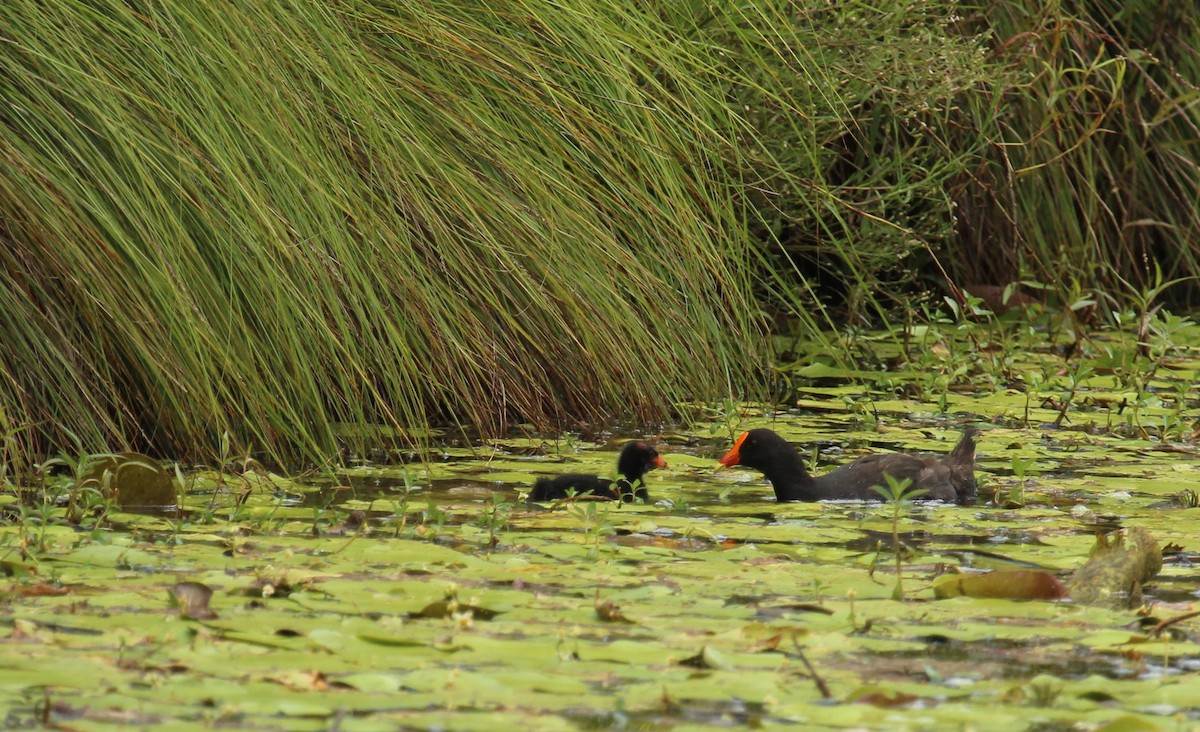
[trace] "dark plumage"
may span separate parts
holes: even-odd
[[[618,459],[617,472],[621,477],[612,479],[589,474],[567,474],[552,478],[541,478],[536,481],[530,495],[530,501],[544,501],[565,498],[571,490],[577,495],[588,494],[631,502],[636,498],[648,502],[648,494],[643,481],[644,473],[656,468],[668,468],[667,464],[654,447],[644,441],[636,440],[627,443],[623,448]]]
[[[946,457],[889,453],[862,457],[821,476],[811,476],[805,468],[803,458],[791,444],[770,429],[756,429],[743,433],[720,462],[725,467],[739,465],[760,470],[771,483],[779,502],[814,501],[832,499],[883,500],[872,486],[886,486],[885,473],[897,480],[911,479],[910,487],[927,491],[918,498],[967,504],[974,500],[976,487],[974,475],[975,428],[966,428],[961,440]]]

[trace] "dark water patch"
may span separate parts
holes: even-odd
[[[512,485],[494,481],[481,481],[455,477],[406,483],[403,479],[387,478],[355,478],[336,485],[329,483],[314,486],[314,490],[297,496],[297,505],[308,507],[337,507],[349,501],[370,502],[407,502],[411,507],[430,503],[452,505],[482,504],[492,498],[499,500],[515,501],[519,495]]]
[[[936,634],[918,637],[926,644],[921,650],[883,651],[871,652],[871,657],[883,661],[912,661],[910,674],[914,680],[926,678],[926,673],[922,664],[939,662],[966,665],[963,670],[979,679],[1021,679],[1047,674],[1060,679],[1081,680],[1095,674],[1116,678],[1137,678],[1141,671],[1137,666],[1119,657],[1095,653],[1087,649],[1059,649],[1048,652],[1044,649],[1045,639],[1015,640],[1007,639],[1001,640],[983,639],[975,641],[963,641]]]
[[[786,723],[786,720],[771,718],[768,713],[766,705],[734,698],[730,700],[692,699],[673,699],[664,693],[659,710],[617,711],[598,714],[593,711],[568,711],[563,714],[581,730],[643,730],[649,732],[659,730],[670,730],[682,725],[696,724],[719,728],[737,728],[754,729],[762,727],[767,723],[776,724]],[[609,691],[602,687],[599,691]]]
[[[1173,574],[1157,577],[1143,589],[1147,602],[1153,601],[1183,605],[1197,602],[1200,598],[1200,574],[1194,574],[1182,575]]]

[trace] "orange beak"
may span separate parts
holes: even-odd
[[[668,464],[660,455],[656,455],[652,463],[652,467],[658,469],[665,469],[670,468]]]
[[[733,446],[718,462],[723,467],[731,467],[740,464],[740,456],[739,451],[742,444],[749,434],[748,432],[744,432],[741,436],[738,437]]]

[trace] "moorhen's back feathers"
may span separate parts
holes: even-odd
[[[636,485],[625,478],[612,479],[590,474],[565,474],[552,478],[539,478],[535,483],[529,499],[533,501],[547,501],[565,498],[572,494],[577,495],[591,494],[595,496],[632,502],[636,498],[644,501],[648,500],[648,493],[639,480]]]
[[[966,428],[961,440],[946,457],[892,453],[865,456],[841,466],[826,474],[814,477],[806,471],[802,457],[791,444],[770,429],[756,429],[743,433],[720,462],[724,466],[742,465],[760,470],[771,483],[779,502],[812,501],[834,499],[883,500],[872,486],[887,486],[886,474],[898,481],[910,479],[910,489],[924,489],[920,499],[967,503],[974,501],[976,486],[974,475],[975,428]]]
[[[626,444],[620,453],[617,469],[620,478],[611,479],[589,474],[567,474],[552,478],[541,478],[536,481],[530,495],[531,501],[545,501],[565,498],[572,492],[577,495],[588,494],[631,502],[636,498],[645,501],[649,500],[643,479],[644,473],[656,468],[668,468],[667,464],[654,447],[641,440],[635,440]]]

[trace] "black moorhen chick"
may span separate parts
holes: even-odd
[[[599,496],[631,502],[636,498],[648,502],[648,494],[643,479],[644,473],[656,468],[668,468],[667,463],[651,445],[644,441],[634,440],[624,446],[619,456],[617,470],[621,477],[615,480],[589,474],[567,474],[552,478],[538,478],[529,497],[533,501],[544,501],[565,498],[572,489],[576,495],[588,493]]]
[[[961,440],[946,457],[892,453],[863,456],[824,475],[813,477],[806,471],[802,457],[791,444],[770,429],[756,429],[743,433],[719,463],[726,467],[740,465],[760,470],[771,483],[779,502],[815,501],[830,499],[883,500],[872,486],[886,486],[885,473],[897,480],[911,479],[910,487],[927,491],[917,498],[967,504],[974,501],[976,486],[974,470],[976,429],[966,428]]]

